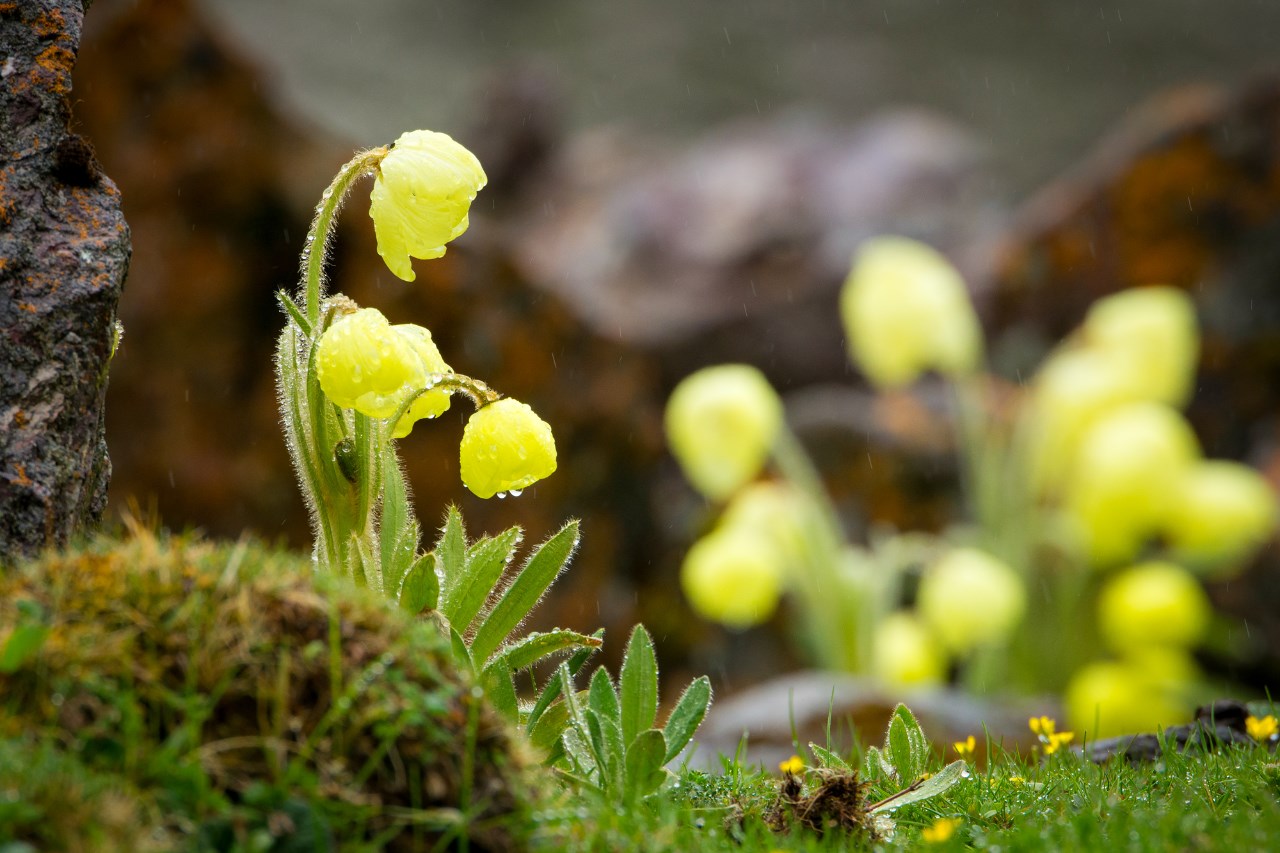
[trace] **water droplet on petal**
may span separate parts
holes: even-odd
[[[505,499],[508,493],[504,492],[497,492],[495,496],[499,499]]]
[[[523,489],[512,489],[509,494],[513,497],[519,497],[523,494]]]

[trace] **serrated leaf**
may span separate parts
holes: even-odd
[[[500,599],[478,628],[472,643],[473,655],[478,659],[485,659],[499,647],[536,606],[550,586],[566,566],[578,542],[579,523],[574,519],[536,549],[531,555]]]
[[[835,769],[847,772],[852,771],[851,765],[833,751],[821,747],[814,743],[810,742],[808,748],[822,767],[827,768]]]
[[[9,635],[0,654],[0,673],[10,674],[16,671],[37,654],[47,638],[48,630],[46,626],[35,624],[19,624]]]
[[[560,669],[558,669],[550,676],[537,701],[531,710],[526,725],[526,731],[531,732],[541,716],[556,698],[560,695],[562,687]],[[576,676],[600,644],[587,648],[583,648],[570,657],[564,664],[571,675]],[[602,643],[604,632],[603,628],[598,630],[591,636]]]
[[[963,760],[957,760],[948,765],[942,770],[926,779],[922,779],[902,791],[875,804],[869,809],[870,813],[892,810],[938,796],[962,780],[967,769],[967,763]]]
[[[442,591],[451,592],[464,574],[467,543],[461,514],[455,506],[450,505],[447,510],[445,523],[442,529],[435,551],[442,575]]]
[[[436,561],[433,553],[426,553],[419,557],[403,578],[398,597],[401,607],[407,611],[416,615],[428,610],[433,610],[438,606],[439,588],[439,580],[436,570]]]
[[[656,718],[658,702],[658,668],[651,637],[642,625],[637,623],[629,639],[620,673],[621,728],[624,741],[629,743],[642,732],[652,727]]]
[[[530,666],[545,657],[578,648],[595,649],[600,647],[601,641],[597,638],[562,629],[547,632],[535,632],[516,642],[499,650],[494,659],[505,658],[513,672],[517,672]],[[474,642],[471,649],[475,653]]]
[[[518,700],[511,670],[503,659],[499,658],[482,672],[481,683],[486,695],[497,710],[512,721],[518,720]]]
[[[451,591],[446,590],[441,605],[441,609],[454,627],[464,632],[475,617],[500,578],[506,566],[510,561],[521,537],[520,527],[513,527],[494,537],[482,539],[468,550],[462,576]]]
[[[712,696],[711,685],[706,676],[700,676],[688,685],[670,715],[663,731],[667,747],[664,763],[672,760],[689,743],[706,714]]]
[[[651,728],[640,733],[631,741],[626,751],[625,774],[625,787],[627,799],[637,799],[645,797],[658,789],[666,778],[665,768],[667,749],[665,738],[660,730]]]
[[[620,726],[620,712],[618,698],[607,670],[602,666],[595,671],[590,681],[588,692],[588,707],[603,718],[610,719]]]

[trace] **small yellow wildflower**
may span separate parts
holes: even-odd
[[[461,235],[469,226],[469,208],[478,191],[486,185],[488,179],[474,154],[445,134],[420,130],[402,134],[379,164],[371,196],[370,215],[373,220],[378,251],[393,274],[408,282],[416,278],[409,258],[432,259],[445,255],[445,244]]]
[[[921,840],[931,844],[942,843],[952,838],[962,822],[959,818],[939,818],[930,826],[921,830]]]
[[[959,758],[966,759],[973,757],[976,747],[976,737],[970,734],[964,741],[959,741],[952,744],[954,750]]]
[[[1056,732],[1056,723],[1053,719],[1046,716],[1040,716],[1029,719],[1030,730],[1037,735],[1042,745],[1045,754],[1050,755],[1058,751],[1061,747],[1070,743],[1074,740],[1074,732]]]
[[[1046,755],[1050,755],[1056,752],[1059,748],[1072,742],[1074,738],[1074,732],[1062,732],[1049,735],[1044,745],[1043,750]]]
[[[785,774],[799,774],[803,771],[805,766],[802,758],[797,755],[792,755],[791,757],[783,761],[779,765],[779,770]]]
[[[665,415],[665,428],[672,451],[692,485],[712,500],[724,500],[760,473],[783,423],[783,407],[774,389],[758,369],[744,364],[729,364],[702,369],[688,376],[677,385],[668,402]]]
[[[556,446],[550,426],[527,405],[511,398],[503,398],[476,411],[466,423],[460,446],[460,471],[463,484],[481,499],[510,492],[514,494],[555,471],[557,464]]]
[[[1280,729],[1276,716],[1270,715],[1260,718],[1251,715],[1246,718],[1246,728],[1250,737],[1259,742],[1264,742],[1276,738]]]
[[[1019,775],[1016,775],[1008,777],[1008,781],[1012,784],[1020,786],[1025,784],[1025,778]]]

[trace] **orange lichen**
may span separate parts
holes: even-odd
[[[21,310],[28,313],[36,313],[37,309],[32,303],[24,302],[17,303],[17,307]]]
[[[21,464],[16,464],[16,475],[10,478],[10,481],[17,486],[26,487],[32,486],[33,482],[26,473],[25,466]]]

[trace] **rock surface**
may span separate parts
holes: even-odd
[[[103,514],[111,468],[103,431],[108,367],[116,346],[116,311],[129,259],[129,235],[115,185],[102,173],[90,144],[69,129],[72,72],[81,36],[83,9],[79,0],[26,0],[0,4],[0,43],[6,46],[0,74],[0,562],[66,543],[75,534],[95,525]]]

